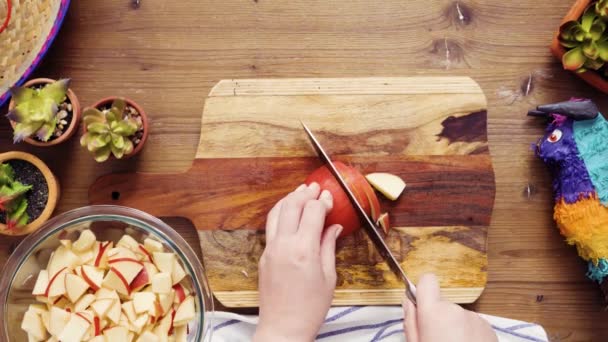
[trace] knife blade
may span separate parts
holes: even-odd
[[[363,223],[362,227],[380,254],[387,263],[390,269],[403,281],[406,286],[406,295],[416,306],[416,289],[414,285],[409,279],[401,267],[399,263],[380,234],[377,226],[366,213],[361,205],[342,177],[330,158],[312,132],[302,121],[300,121],[312,145],[320,159],[324,162],[345,192]]]

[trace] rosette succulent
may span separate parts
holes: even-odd
[[[7,228],[10,230],[27,224],[29,220],[27,212],[28,203],[25,194],[33,187],[30,185],[25,185],[15,180],[15,176],[14,171],[10,165],[3,162],[0,166],[0,211],[5,214]]]
[[[560,28],[559,39],[562,46],[569,49],[562,57],[562,63],[565,69],[579,72],[583,72],[589,69],[597,70],[601,68],[608,59],[608,35],[606,35],[606,23],[602,17],[596,11],[596,7],[590,6],[579,20],[566,22]]]
[[[124,99],[116,99],[112,104],[110,108],[105,109],[93,108],[87,108],[83,114],[83,120],[86,127],[87,131],[81,138],[81,145],[93,153],[94,157],[97,162],[102,162],[107,160],[111,153],[115,158],[120,159],[124,156],[129,154],[133,151],[134,145],[131,138],[140,128],[140,123],[125,112],[127,106]]]
[[[14,143],[19,142],[26,138],[34,136],[41,141],[46,142],[50,139],[57,125],[58,120],[57,115],[60,104],[65,101],[70,79],[62,79],[39,88],[27,87],[14,87],[10,90],[15,107],[5,116],[16,123],[14,130]]]

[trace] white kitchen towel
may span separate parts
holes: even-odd
[[[405,341],[403,330],[403,313],[401,307],[395,306],[354,306],[352,307],[338,307],[330,309],[324,324],[317,336],[317,341],[328,342],[343,341],[364,342],[374,342],[379,341],[388,342]],[[257,316],[244,316],[226,312],[215,312],[211,322],[213,332],[212,341],[227,342],[233,342],[250,341],[254,333],[258,319]],[[487,315],[480,315],[490,323],[497,334],[500,342],[548,342],[547,336],[543,328],[536,324]],[[282,322],[276,322],[278,326]]]

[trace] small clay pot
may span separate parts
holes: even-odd
[[[66,141],[76,133],[81,117],[81,109],[79,100],[73,91],[69,88],[66,93],[66,95],[72,105],[72,119],[69,125],[62,135],[54,139],[52,139],[47,142],[43,142],[30,137],[24,139],[25,142],[32,145],[42,147],[47,147],[57,145]],[[37,78],[29,81],[24,84],[25,87],[29,87],[41,84],[46,84],[54,82],[56,80],[45,78]],[[15,103],[12,98],[9,104],[9,110],[11,110],[15,107]],[[10,120],[10,123],[14,130],[16,122]]]
[[[123,97],[111,96],[112,97],[107,97],[100,100],[95,103],[90,107],[96,108],[99,110],[103,109],[104,107],[111,106],[114,100],[120,98],[124,100],[128,106],[135,108],[141,116],[143,128],[143,134],[140,143],[134,147],[133,151],[128,155],[124,155],[121,159],[127,159],[132,157],[139,153],[142,149],[147,139],[149,131],[149,121],[147,115],[142,108],[134,101],[128,98]],[[84,127],[84,134],[87,130],[86,124]],[[114,159],[113,154],[110,154],[110,157]]]
[[[35,219],[24,227],[20,227],[14,230],[8,230],[5,224],[0,223],[0,234],[15,236],[30,234],[42,226],[51,216],[56,207],[60,197],[60,191],[59,182],[45,163],[33,155],[28,153],[16,151],[12,151],[10,152],[0,153],[0,164],[12,160],[23,160],[33,165],[40,170],[44,177],[48,188],[48,197],[46,205],[41,214]]]
[[[598,73],[592,70],[581,73],[574,73],[580,78],[597,89],[605,93],[608,93],[608,80]],[[563,19],[560,26],[569,21],[574,20],[578,20],[583,14],[585,10],[593,0],[577,0]],[[551,51],[555,57],[561,61],[563,56],[567,51],[559,42],[559,27],[553,38],[551,46]]]

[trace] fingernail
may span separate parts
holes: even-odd
[[[342,225],[341,227],[340,225],[336,230],[335,232],[336,236],[336,238],[339,237],[339,236],[341,233],[343,229]]]
[[[333,201],[333,198],[331,194],[328,190],[323,190],[320,195],[319,198],[321,200],[329,201],[327,202],[330,203]]]
[[[316,189],[320,188],[319,184],[315,182],[313,182],[309,184],[309,188],[312,189]]]
[[[307,187],[306,184],[302,184],[297,188],[296,188],[294,192],[298,192],[303,190]]]

